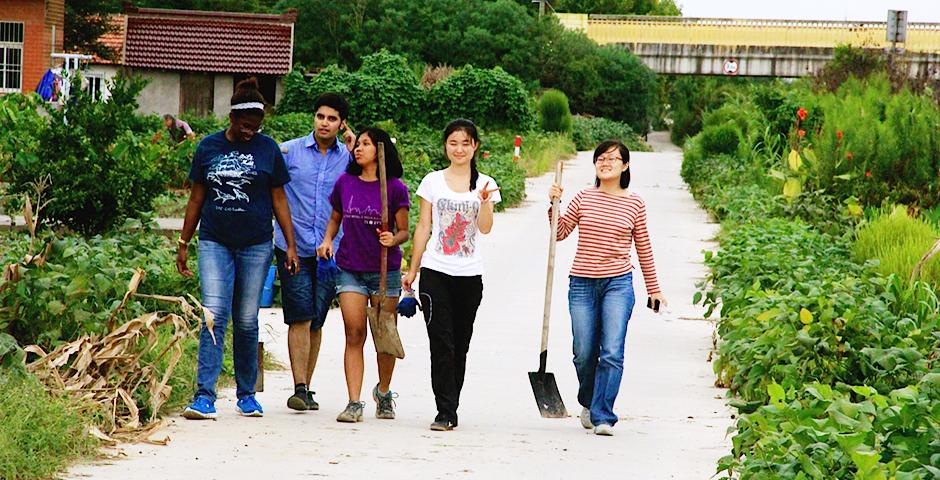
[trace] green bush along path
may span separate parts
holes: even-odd
[[[526,180],[527,199],[520,206],[497,213],[493,234],[482,238],[486,264],[484,300],[477,318],[462,401],[460,427],[452,433],[428,431],[434,412],[427,339],[422,317],[399,319],[407,357],[397,365],[392,388],[399,393],[396,421],[375,420],[374,404],[367,394],[366,422],[351,426],[334,420],[347,401],[342,366],[343,332],[340,310],[331,311],[325,327],[322,351],[313,386],[322,410],[296,414],[283,405],[292,389],[289,371],[266,372],[265,391],[258,396],[267,413],[263,419],[241,418],[234,413],[234,391],[222,388],[218,421],[192,422],[173,416],[159,436],[170,436],[169,446],[132,445],[123,447],[128,458],[73,467],[64,478],[124,479],[129,478],[366,478],[377,474],[385,478],[590,478],[613,473],[625,479],[708,479],[715,471],[715,461],[732,447],[724,434],[732,422],[708,361],[713,324],[701,319],[701,309],[690,304],[697,280],[706,275],[700,253],[717,229],[697,206],[679,177],[681,153],[675,148],[667,152],[634,154],[632,187],[646,199],[660,280],[671,303],[670,312],[655,317],[645,306],[646,291],[641,278],[634,279],[638,301],[628,334],[624,379],[616,408],[621,417],[614,437],[598,437],[581,428],[577,418],[541,419],[525,373],[537,367],[548,238],[546,200],[551,174]],[[554,372],[570,415],[580,412],[576,399],[577,382],[571,360],[571,336],[567,305],[567,269],[574,256],[575,236],[559,244],[552,311],[549,370]],[[278,309],[262,310],[262,339],[267,349],[287,362],[286,332]],[[594,180],[589,152],[566,162],[565,201]],[[374,354],[367,348],[364,393],[375,384]]]

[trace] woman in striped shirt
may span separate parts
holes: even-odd
[[[556,239],[563,240],[578,226],[579,230],[577,250],[570,273],[569,310],[572,322],[574,361],[580,386],[577,399],[583,408],[580,417],[583,428],[593,428],[597,435],[612,435],[612,428],[618,419],[613,410],[623,374],[625,336],[635,301],[632,282],[631,245],[635,245],[648,292],[652,301],[667,304],[658,285],[652,250],[646,224],[646,207],[642,199],[628,189],[630,178],[628,149],[620,141],[605,141],[598,146],[593,155],[596,177],[595,186],[578,192],[559,221]],[[563,188],[555,183],[550,190],[550,199],[561,198]]]

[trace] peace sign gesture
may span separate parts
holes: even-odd
[[[478,197],[482,204],[491,201],[491,194],[501,189],[498,187],[492,189],[488,189],[489,181],[487,181],[482,189],[478,192]]]

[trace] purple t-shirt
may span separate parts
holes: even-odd
[[[355,272],[379,272],[381,247],[376,231],[381,225],[381,203],[380,186],[378,181],[366,182],[356,176],[344,173],[337,180],[329,198],[334,210],[342,213],[342,224],[343,234],[336,256],[337,265],[342,269]],[[410,208],[410,198],[408,188],[400,179],[390,178],[387,183],[387,190],[390,228],[395,231],[395,213],[402,208]],[[396,246],[388,249],[387,265],[388,271],[400,270],[402,255],[400,247]]]

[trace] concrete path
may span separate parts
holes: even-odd
[[[427,428],[435,413],[430,384],[427,336],[420,316],[399,321],[408,357],[399,363],[393,387],[399,394],[396,421],[375,420],[373,402],[368,399],[366,422],[354,425],[336,423],[335,416],[347,403],[342,368],[343,333],[340,312],[334,309],[326,323],[322,355],[312,386],[322,407],[319,412],[293,413],[284,404],[292,389],[289,372],[267,372],[266,391],[258,395],[267,413],[263,419],[241,418],[234,413],[233,388],[225,389],[217,407],[221,413],[217,422],[191,422],[175,416],[163,434],[171,438],[169,446],[125,445],[126,458],[73,467],[65,476],[72,479],[215,479],[372,478],[597,478],[607,474],[623,479],[708,479],[713,475],[716,460],[730,449],[725,433],[732,422],[707,361],[714,324],[701,319],[701,309],[690,305],[695,282],[705,273],[699,259],[716,229],[693,201],[679,177],[680,155],[674,148],[669,152],[633,154],[634,190],[643,195],[649,207],[650,228],[660,280],[671,303],[670,311],[657,317],[645,308],[646,291],[640,277],[636,279],[638,301],[628,334],[625,375],[616,409],[622,418],[613,437],[598,437],[581,428],[577,417],[550,420],[539,417],[526,373],[537,368],[548,238],[546,215],[549,175],[527,181],[528,200],[522,207],[498,214],[493,233],[484,239],[486,266],[484,300],[477,319],[460,413],[460,427],[454,432],[431,432]],[[576,238],[559,243],[552,316],[549,370],[555,374],[570,414],[580,412],[576,399],[577,382],[571,360],[571,337],[567,307],[567,269],[573,258]],[[584,152],[566,164],[565,200],[594,181],[590,154]],[[286,336],[279,310],[262,310],[263,341],[279,358],[286,359]],[[367,351],[366,385],[370,388],[377,380],[372,353]],[[664,145],[661,137],[652,137],[653,145]]]

